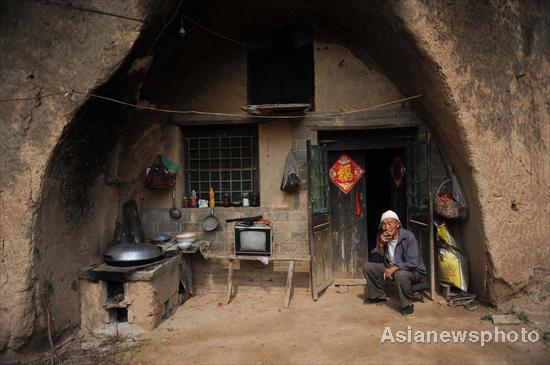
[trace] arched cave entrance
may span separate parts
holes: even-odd
[[[320,4],[304,1],[262,2],[230,1],[183,2],[176,15],[165,26],[147,30],[116,75],[94,93],[119,99],[133,104],[148,105],[183,110],[197,109],[233,114],[243,114],[240,108],[247,99],[246,64],[247,46],[259,41],[259,35],[274,29],[306,24],[311,30],[320,52],[335,46],[351,59],[360,61],[366,69],[376,71],[388,79],[403,96],[424,95],[411,104],[431,130],[446,159],[455,165],[470,202],[470,213],[462,228],[465,242],[482,242],[483,232],[475,184],[469,172],[469,150],[447,84],[437,65],[400,22],[392,7],[385,2],[358,1],[347,5],[336,1],[326,1]],[[91,97],[67,127],[50,160],[42,193],[40,212],[35,224],[35,268],[40,287],[48,296],[58,331],[79,323],[78,269],[99,259],[109,243],[123,202],[132,199],[141,200],[143,173],[156,153],[165,153],[176,159],[183,142],[175,130],[178,118],[171,114],[136,109]],[[472,291],[486,297],[487,263],[484,244],[468,245]],[[170,206],[170,197],[165,194],[147,192],[145,207],[158,208]],[[316,103],[315,107],[324,112],[340,112],[339,105],[331,105],[330,93],[324,96],[326,104]],[[296,139],[307,139],[308,135],[297,137],[290,125],[288,133]],[[264,129],[276,133],[278,124],[274,123]],[[376,94],[369,100],[362,100],[368,105],[376,104]],[[185,195],[185,187],[179,186],[178,199]],[[213,34],[202,27],[214,30],[221,35]],[[333,85],[337,90],[337,80],[332,79]],[[341,109],[354,107],[352,102]],[[342,58],[342,67],[349,60]]]

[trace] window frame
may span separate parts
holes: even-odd
[[[238,125],[216,125],[195,127],[182,127],[182,161],[184,161],[184,191],[186,196],[190,197],[192,190],[196,189],[198,199],[209,199],[208,190],[203,189],[201,185],[206,184],[213,187],[215,192],[216,206],[222,207],[221,203],[224,192],[230,192],[230,201],[242,201],[242,193],[254,193],[256,198],[254,206],[260,207],[259,170],[260,166],[259,159],[259,129],[257,124],[240,124]],[[244,189],[243,184],[250,180],[250,189]],[[243,167],[243,161],[250,160],[250,167]],[[242,178],[248,170],[250,174],[250,179]],[[242,156],[245,149],[250,150],[250,155]],[[233,180],[234,172],[238,172],[240,178]],[[230,156],[239,149],[239,157]],[[239,161],[240,167],[232,166],[234,161]],[[207,151],[207,158],[200,155],[202,151]],[[245,138],[250,138],[250,145],[245,144]],[[232,144],[239,138],[239,147]],[[207,161],[208,168],[203,168],[203,161]],[[192,141],[198,141],[198,145],[191,146]],[[198,175],[198,179],[192,179],[191,174]],[[213,162],[217,162],[217,167],[212,168]],[[228,151],[229,156],[223,154],[223,150]],[[239,189],[233,188],[238,181]],[[230,145],[222,145],[223,141],[228,142]],[[211,141],[218,140],[217,145]],[[202,178],[208,174],[208,179]],[[198,150],[199,156],[194,153]],[[229,176],[229,179],[222,178]]]
[[[310,104],[310,110],[314,110],[315,96],[315,70],[313,40],[312,30],[301,29],[302,33],[307,34],[308,42],[298,42],[299,29],[293,28],[272,29],[266,36],[270,39],[268,49],[247,49],[247,102],[252,105],[305,103]],[[304,94],[290,96],[286,93],[294,88],[286,84],[299,84],[303,89]],[[293,72],[296,73],[298,69],[303,69],[302,75],[304,79],[300,81],[297,77],[290,76]],[[275,89],[271,90],[265,86],[271,83]],[[274,64],[267,65],[275,60]]]

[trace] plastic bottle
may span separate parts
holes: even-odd
[[[242,196],[242,206],[244,207],[248,207],[250,205],[249,202],[249,198],[247,193],[244,193]]]
[[[196,208],[198,204],[197,199],[196,191],[194,190],[192,190],[190,201],[190,207]]]
[[[210,208],[214,208],[215,206],[215,193],[213,188],[211,187],[210,186],[209,195],[209,206]]]

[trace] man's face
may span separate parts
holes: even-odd
[[[381,223],[381,227],[384,233],[389,235],[394,236],[396,232],[399,227],[399,222],[396,220],[392,218],[385,218]]]

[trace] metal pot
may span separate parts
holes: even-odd
[[[211,208],[210,213],[210,214],[203,219],[201,225],[203,230],[209,232],[209,231],[213,231],[218,228],[219,224],[219,220],[218,219],[214,214],[213,208],[212,210]]]
[[[148,244],[140,243],[138,244],[120,244],[110,247],[103,256],[105,262],[112,265],[127,266],[139,265],[159,260],[162,256],[161,250],[153,244]]]

